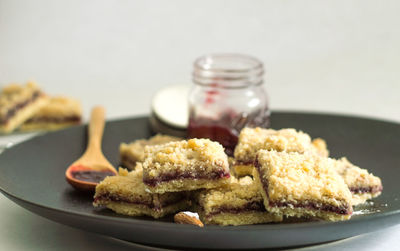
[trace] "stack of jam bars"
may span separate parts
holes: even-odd
[[[383,189],[380,179],[367,171],[352,164],[345,158],[337,160],[330,158],[326,143],[322,138],[312,140],[308,134],[294,129],[283,129],[279,130],[256,128],[245,128],[240,133],[239,140],[234,152],[234,158],[229,160],[221,144],[205,139],[182,140],[161,135],[146,141],[142,140],[131,143],[139,157],[134,159],[135,167],[131,172],[121,168],[119,176],[108,177],[96,187],[94,206],[105,206],[119,213],[132,216],[146,215],[157,218],[184,210],[196,211],[205,224],[226,225],[241,225],[288,221],[321,219],[319,220],[336,221],[350,219],[354,206],[379,195]],[[121,159],[126,163],[128,144],[120,148]]]
[[[73,125],[80,124],[82,111],[79,101],[64,97],[49,97],[43,93],[36,83],[32,82],[28,82],[26,85],[12,84],[5,86],[0,93],[0,133],[10,133],[16,129],[19,129],[24,131],[41,130],[53,130]]]

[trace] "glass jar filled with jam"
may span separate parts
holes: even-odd
[[[208,138],[212,140],[220,142],[225,148],[228,155],[233,155],[233,151],[237,143],[239,134],[242,128],[247,127],[269,127],[270,123],[270,113],[267,95],[263,87],[263,76],[264,72],[263,65],[260,61],[255,58],[249,56],[237,54],[212,54],[197,59],[194,64],[193,79],[194,85],[189,94],[189,115],[188,138]]]

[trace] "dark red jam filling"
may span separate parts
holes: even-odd
[[[174,172],[163,174],[156,178],[143,178],[143,181],[146,185],[154,187],[159,184],[165,182],[172,181],[170,180],[189,179],[207,179],[214,180],[218,179],[229,178],[230,176],[231,175],[223,170],[219,170],[221,171],[215,171],[211,173],[202,173],[186,172],[180,173]]]
[[[81,121],[81,117],[79,116],[73,115],[75,116],[69,116],[61,117],[55,118],[57,117],[40,117],[32,118],[27,121],[27,123],[38,123],[42,122],[51,123],[69,123],[67,122],[80,123]]]
[[[102,181],[105,177],[110,176],[114,176],[115,174],[114,172],[106,170],[104,171],[83,170],[82,170],[77,170],[79,171],[72,171],[71,173],[72,177],[78,180],[89,182],[98,183]]]
[[[234,149],[237,144],[238,140],[238,133],[235,131],[229,128],[217,125],[209,125],[203,124],[189,123],[188,134],[188,138],[207,138],[211,140],[219,142],[225,149],[226,155],[233,156]]]
[[[291,206],[297,208],[303,208],[313,210],[319,210],[327,212],[331,212],[343,215],[351,215],[352,213],[351,207],[343,203],[343,207],[339,207],[325,204],[326,205],[319,205],[319,203],[313,202],[296,203],[280,202],[274,202],[269,200],[269,197],[268,199],[269,201],[269,205],[272,207],[287,207]],[[262,185],[265,192],[268,198],[268,183],[268,181],[267,180],[261,180]],[[254,165],[261,177],[261,167],[259,163],[257,157],[254,163]]]
[[[9,121],[10,118],[14,116],[17,112],[26,106],[31,103],[38,98],[41,94],[39,91],[37,91],[33,93],[31,97],[23,102],[20,103],[15,105],[15,106],[8,110],[8,111],[3,118],[0,119],[0,123],[5,124]]]
[[[347,207],[343,206],[344,207],[339,207],[326,204],[324,205],[320,205],[314,202],[297,203],[283,202],[275,202],[269,201],[269,205],[272,207],[288,207],[292,206],[296,208],[304,208],[310,210],[319,210],[327,212],[332,212],[337,214],[346,215],[351,215],[352,211]]]
[[[262,201],[252,201],[254,202],[250,202],[241,207],[232,207],[222,206],[208,214],[208,216],[216,215],[222,213],[226,213],[237,214],[243,212],[257,211],[262,212],[266,212],[266,211],[265,207]]]
[[[383,189],[383,187],[381,186],[371,186],[369,187],[353,187],[349,188],[351,192],[356,194],[363,193],[377,193],[382,191]]]

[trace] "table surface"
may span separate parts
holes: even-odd
[[[264,62],[267,73],[265,79],[272,109],[318,111],[351,114],[378,118],[400,122],[399,96],[400,90],[400,20],[398,13],[400,2],[396,1],[377,2],[373,1],[251,1],[230,1],[228,6],[225,2],[207,0],[195,3],[181,0],[165,1],[53,1],[49,0],[29,1],[0,0],[0,83],[21,82],[34,78],[49,94],[61,94],[78,98],[82,101],[86,120],[91,107],[99,103],[107,107],[107,118],[120,118],[149,113],[151,98],[155,91],[169,84],[190,84],[192,63],[197,56],[212,52],[235,52],[249,54],[259,58]],[[53,222],[33,214],[0,195],[0,246],[5,250],[106,250],[153,249],[82,231]],[[336,242],[303,248],[307,250],[375,250],[394,249],[400,246],[400,225],[390,228]],[[0,144],[25,140],[31,135],[13,135],[8,137],[0,136]]]

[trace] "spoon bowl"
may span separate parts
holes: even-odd
[[[107,176],[117,175],[117,171],[105,157],[102,152],[101,147],[101,143],[105,122],[105,111],[103,107],[97,106],[92,109],[91,116],[88,128],[88,145],[83,155],[68,167],[65,173],[67,182],[75,188],[82,191],[94,191],[97,184]]]

